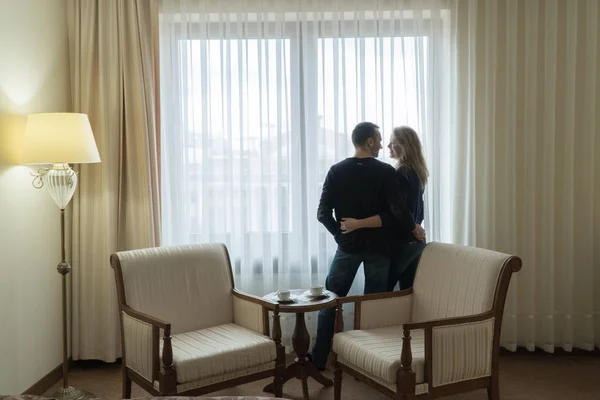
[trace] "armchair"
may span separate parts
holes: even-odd
[[[275,385],[275,396],[282,397],[282,377],[285,370],[285,353],[282,345],[278,305],[241,292],[235,288],[228,251],[221,243],[153,248],[119,252],[111,254],[111,264],[115,273],[121,323],[123,398],[130,398],[132,380],[154,396],[196,396],[248,382],[273,377]],[[269,335],[269,311],[273,312],[272,338]]]
[[[511,275],[521,269],[521,260],[517,257],[477,248],[433,242],[427,245],[421,257],[412,290],[338,298],[333,348],[335,371],[334,399],[341,400],[342,372],[346,372],[393,398],[407,400],[417,397],[434,398],[486,387],[489,400],[499,400],[498,362],[501,325],[504,306]],[[355,303],[354,329],[344,332],[342,310],[345,303]]]

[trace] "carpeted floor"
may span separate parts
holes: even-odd
[[[556,356],[541,354],[517,354],[502,356],[500,360],[501,372],[501,400],[552,400],[556,399],[587,400],[600,400],[600,357],[590,356]],[[107,364],[95,362],[79,363],[70,373],[70,385],[90,392],[96,397],[104,399],[121,399],[121,387],[120,364]],[[384,395],[344,374],[342,398],[352,400],[373,400],[386,399]],[[261,390],[268,381],[261,381],[211,394],[211,396],[224,395],[246,395],[267,396]],[[309,388],[312,400],[333,400],[333,388],[324,388],[310,379]],[[284,397],[294,400],[303,398],[299,380],[291,380],[284,386]],[[487,400],[486,390],[482,390],[445,398],[451,400]],[[145,391],[133,383],[132,397],[150,397]],[[50,395],[61,385],[58,383],[45,394]],[[332,377],[332,372],[328,370],[327,375]]]

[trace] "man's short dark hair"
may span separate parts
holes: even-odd
[[[368,139],[371,138],[376,139],[377,132],[379,128],[376,124],[369,122],[361,122],[355,126],[352,132],[352,142],[355,147],[359,147],[364,146]]]

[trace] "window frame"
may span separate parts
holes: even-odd
[[[288,39],[290,44],[290,82],[300,82],[298,86],[290,84],[290,141],[288,148],[298,144],[299,152],[290,152],[290,196],[294,201],[307,202],[303,195],[309,185],[307,165],[311,163],[309,151],[312,138],[306,133],[311,130],[306,121],[317,121],[307,115],[306,103],[308,87],[313,86],[312,93],[318,93],[318,79],[310,81],[307,77],[306,62],[311,57],[305,54],[307,50],[314,49],[313,64],[317,65],[316,53],[319,39],[334,38],[362,38],[359,44],[364,51],[364,40],[369,39],[377,40],[387,37],[428,37],[431,52],[440,51],[441,46],[437,44],[434,26],[440,24],[436,29],[442,29],[445,22],[445,14],[442,10],[436,17],[432,15],[421,20],[400,18],[378,19],[362,22],[344,20],[310,21],[278,21],[244,20],[228,24],[222,20],[218,22],[209,22],[204,32],[196,31],[189,32],[184,29],[186,23],[176,22],[169,22],[171,34],[167,52],[172,54],[175,49],[178,68],[166,75],[174,78],[179,77],[177,82],[185,82],[181,78],[181,72],[185,73],[181,53],[177,53],[180,41],[197,40],[224,40],[265,39]],[[289,232],[261,230],[257,233],[283,235],[294,233],[294,225],[293,206],[287,206],[291,221]],[[435,79],[436,68],[433,64],[434,57],[430,57],[425,68],[430,79]],[[181,98],[182,93],[177,84],[176,88],[174,99]],[[434,103],[435,99],[427,93],[424,101]],[[175,107],[179,104],[178,115],[183,115],[181,103],[174,103]],[[227,230],[219,234],[231,235],[233,231]],[[299,185],[293,182],[299,180],[300,191],[293,189]],[[362,26],[357,35],[356,28],[360,23]],[[191,233],[190,235],[201,235],[205,232]],[[435,107],[425,106],[425,110],[431,110]],[[169,65],[174,66],[174,60],[170,59]],[[423,120],[428,120],[431,116],[423,116]],[[321,228],[320,234],[327,233]],[[161,40],[161,46],[167,44]],[[251,231],[242,234],[256,233]],[[302,210],[307,207],[301,205]],[[229,29],[223,27],[236,27]]]

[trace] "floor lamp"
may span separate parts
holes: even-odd
[[[99,163],[100,159],[89,121],[87,115],[74,113],[42,113],[28,115],[24,136],[22,164],[52,164],[51,168],[40,168],[37,173],[31,173],[34,177],[33,186],[38,189],[47,186],[51,196],[60,209],[61,227],[61,261],[56,268],[62,276],[63,360],[63,386],[52,396],[58,400],[71,400],[92,397],[89,393],[68,386],[67,311],[67,296],[66,277],[72,268],[66,260],[65,237],[65,209],[69,203],[75,191],[78,177],[68,163]]]

